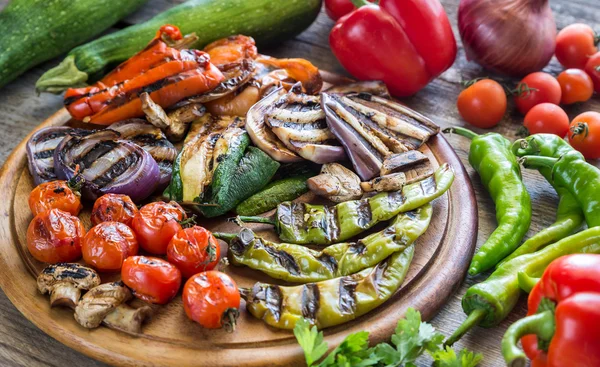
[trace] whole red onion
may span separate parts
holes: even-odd
[[[556,27],[553,15],[547,0],[461,0],[458,13],[458,23],[460,35],[465,49],[468,60],[473,60],[488,69],[513,76],[521,76],[541,69],[548,64],[555,51]]]

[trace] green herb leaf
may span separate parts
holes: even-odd
[[[327,344],[323,340],[323,333],[318,331],[315,326],[311,327],[309,322],[304,319],[300,319],[295,326],[293,332],[299,344],[303,348],[307,365],[312,366],[314,362],[318,361],[326,352],[328,348]]]
[[[372,357],[368,348],[368,339],[369,333],[365,331],[351,334],[346,337],[339,346],[332,351],[319,365],[319,367],[323,367],[334,366],[338,367],[353,366],[370,366],[375,365],[378,361],[377,357]]]
[[[478,365],[483,358],[482,354],[478,353],[474,353],[465,349],[461,350],[457,356],[455,352],[452,348],[448,346],[444,349],[439,350],[432,354],[432,356],[434,359],[434,367],[474,367]]]

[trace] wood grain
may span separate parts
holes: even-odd
[[[0,366],[100,366],[105,364],[93,360],[65,346],[46,335],[23,317],[0,291]],[[59,60],[54,60],[33,69],[0,91],[0,126],[4,143],[0,147],[0,162],[4,162],[8,155],[29,132],[61,106],[61,97],[45,94],[37,96],[34,91],[35,81],[44,71],[57,64]],[[456,14],[459,0],[441,0],[449,16],[459,43],[459,53],[454,66],[415,96],[404,100],[411,107],[434,118],[441,126],[464,125],[455,108],[456,97],[461,90],[460,81],[490,74],[474,63],[467,62],[456,30]],[[308,58],[321,68],[341,73],[345,72],[328,48],[328,33],[333,24],[323,12],[311,27],[297,37],[265,52],[277,56],[294,56]],[[507,326],[525,314],[525,303],[523,299],[510,316],[496,328],[490,329],[476,328],[468,334],[457,344],[458,348],[466,347],[484,354],[483,366],[504,366],[499,349],[499,342]],[[534,216],[529,236],[552,223],[555,215],[556,194],[537,172],[525,171],[524,178],[532,199]],[[482,244],[496,226],[493,203],[481,185],[479,179],[467,162],[468,143],[459,137],[451,137],[450,142],[467,168],[468,175],[472,179],[477,197],[479,212],[478,245]],[[600,30],[600,11],[595,0],[549,0],[559,29],[573,22],[584,22]],[[434,326],[448,335],[465,319],[459,300],[469,286],[486,277],[469,277],[455,294],[446,300],[447,304],[432,321]],[[126,22],[137,22],[145,20],[172,4],[183,0],[149,0],[145,8],[129,17]],[[508,116],[493,130],[514,138],[522,119],[510,104]],[[566,108],[567,112],[572,119],[577,113],[587,110],[600,111],[599,97],[595,96],[592,101]],[[562,70],[554,58],[545,70],[556,75]],[[417,364],[423,367],[431,365],[426,359]],[[1,9],[9,0],[0,0]]]

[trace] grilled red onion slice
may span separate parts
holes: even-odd
[[[156,188],[159,181],[160,174],[158,165],[149,153],[134,143],[124,140],[117,140],[121,137],[118,132],[106,129],[84,137],[70,136],[65,137],[55,150],[54,157],[56,175],[61,179],[68,180],[76,175],[76,166],[79,165],[80,173],[85,180],[81,195],[86,199],[93,200],[106,193],[116,193],[129,195],[134,202],[138,202],[148,197]]]
[[[171,179],[173,163],[177,155],[177,150],[167,138],[160,128],[150,124],[142,119],[130,119],[110,125],[110,129],[121,133],[121,139],[126,139],[138,145],[148,152],[154,159],[158,165],[160,172],[160,177],[158,185],[158,189],[164,189]]]
[[[29,170],[34,180],[36,186],[44,182],[52,181],[57,179],[54,170],[54,151],[61,141],[68,135],[85,136],[94,132],[91,130],[76,129],[64,126],[50,127],[40,129],[33,134],[27,143],[26,148],[27,153]]]

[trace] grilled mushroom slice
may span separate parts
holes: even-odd
[[[59,263],[47,266],[37,278],[37,286],[39,291],[43,294],[49,293],[51,306],[62,306],[69,307],[74,309],[80,300],[81,294],[81,290],[88,290],[97,286],[100,284],[100,277],[94,270],[76,263]]]
[[[329,94],[344,95],[358,93],[366,93],[386,98],[392,98],[387,87],[384,82],[380,81],[361,81],[333,86],[324,91]]]
[[[147,120],[153,125],[165,131],[168,138],[172,141],[180,141],[184,136],[190,123],[196,119],[204,115],[205,109],[201,104],[187,104],[171,111],[167,114],[164,109],[153,101],[148,93],[144,92],[140,96],[143,111],[146,115]]]
[[[371,179],[379,173],[385,159],[394,153],[399,153],[417,149],[431,137],[439,131],[439,127],[423,116],[393,101],[365,93],[353,94],[346,96],[339,96],[322,93],[322,100],[327,118],[327,122],[334,134],[345,148],[348,155],[353,163],[355,170],[363,180]]]
[[[353,172],[345,167],[337,163],[330,163],[322,165],[321,174],[310,178],[307,182],[309,189],[315,194],[326,198],[334,202],[343,202],[357,199],[362,196],[362,191],[359,177]]]
[[[394,155],[384,161],[381,171],[382,175],[368,182],[361,182],[361,187],[365,192],[398,191],[405,185],[418,181],[433,175],[434,171],[429,159],[423,154],[417,151],[403,153]]]
[[[75,310],[74,316],[76,321],[85,328],[96,328],[103,322],[108,325],[117,329],[133,332],[140,332],[143,321],[152,313],[150,307],[144,306],[138,309],[132,308],[124,304],[133,297],[131,291],[120,281],[118,282],[108,283],[102,284],[92,289],[84,295]]]

